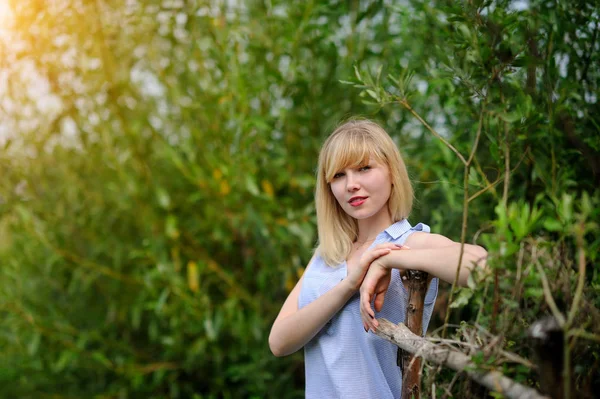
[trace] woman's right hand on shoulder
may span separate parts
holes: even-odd
[[[352,268],[349,267],[346,278],[347,282],[353,290],[358,291],[367,272],[372,262],[382,256],[385,256],[393,250],[400,249],[397,245],[392,243],[382,243],[364,252],[360,260],[356,266]]]

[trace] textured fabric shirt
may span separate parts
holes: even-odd
[[[377,336],[373,332],[365,333],[359,311],[359,295],[357,292],[304,348],[305,355],[306,399],[327,399],[332,398],[353,399],[376,399],[401,398],[402,377],[400,369],[397,365],[397,346]],[[347,274],[346,261],[336,267],[328,266],[318,254],[306,270],[299,297],[299,309],[315,300],[339,283]],[[393,269],[390,283],[381,312],[375,314],[377,318],[385,318],[396,324],[406,320],[407,292],[402,282],[399,270]],[[405,219],[392,225],[378,235],[370,248],[379,244],[389,242],[401,244],[415,231],[430,232],[429,226],[420,223],[413,227]],[[426,295],[423,316],[423,333],[424,335],[430,320],[438,289],[438,278],[433,278]]]

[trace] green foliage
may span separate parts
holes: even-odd
[[[7,60],[0,142],[0,363],[0,397],[56,396],[75,397],[171,397],[176,398],[303,397],[303,357],[273,358],[266,344],[270,325],[311,256],[317,233],[312,197],[317,153],[322,141],[340,119],[358,114],[376,118],[386,126],[404,154],[416,189],[417,205],[410,219],[429,223],[433,230],[460,241],[465,197],[469,214],[464,237],[489,249],[489,273],[474,275],[450,305],[452,321],[467,320],[454,334],[459,339],[488,349],[472,353],[479,367],[496,369],[533,386],[537,377],[530,367],[505,359],[501,348],[531,358],[526,332],[531,323],[552,311],[544,283],[559,312],[569,318],[573,387],[584,398],[600,386],[595,370],[599,364],[600,286],[598,221],[600,217],[600,126],[597,97],[600,72],[599,12],[595,2],[438,1],[380,2],[301,1],[245,2],[73,2],[52,6],[29,0],[12,3],[14,26],[0,40]],[[464,398],[465,383],[454,384],[452,373],[430,371],[422,388],[429,390],[434,379],[439,398],[448,390]],[[580,297],[576,299],[581,258],[586,272]]]

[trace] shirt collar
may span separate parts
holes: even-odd
[[[396,239],[397,239],[405,233],[410,229],[413,227],[410,224],[407,219],[403,219],[393,224],[386,229],[384,231],[395,240]]]

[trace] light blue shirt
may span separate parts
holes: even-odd
[[[402,377],[400,369],[397,365],[397,346],[377,336],[373,332],[365,333],[359,312],[359,294],[357,293],[345,305],[304,348],[305,354],[306,398],[376,399],[401,398]],[[347,274],[346,261],[336,267],[329,267],[318,254],[306,269],[299,297],[299,308],[306,306],[339,283]],[[385,318],[396,324],[406,320],[407,292],[402,282],[399,270],[394,268],[382,311],[376,314],[376,318]],[[392,225],[378,235],[371,247],[388,242],[403,244],[414,231],[430,232],[429,226],[420,223],[413,227],[405,219]],[[433,278],[426,295],[423,318],[423,336],[427,330],[438,289],[438,278]]]

